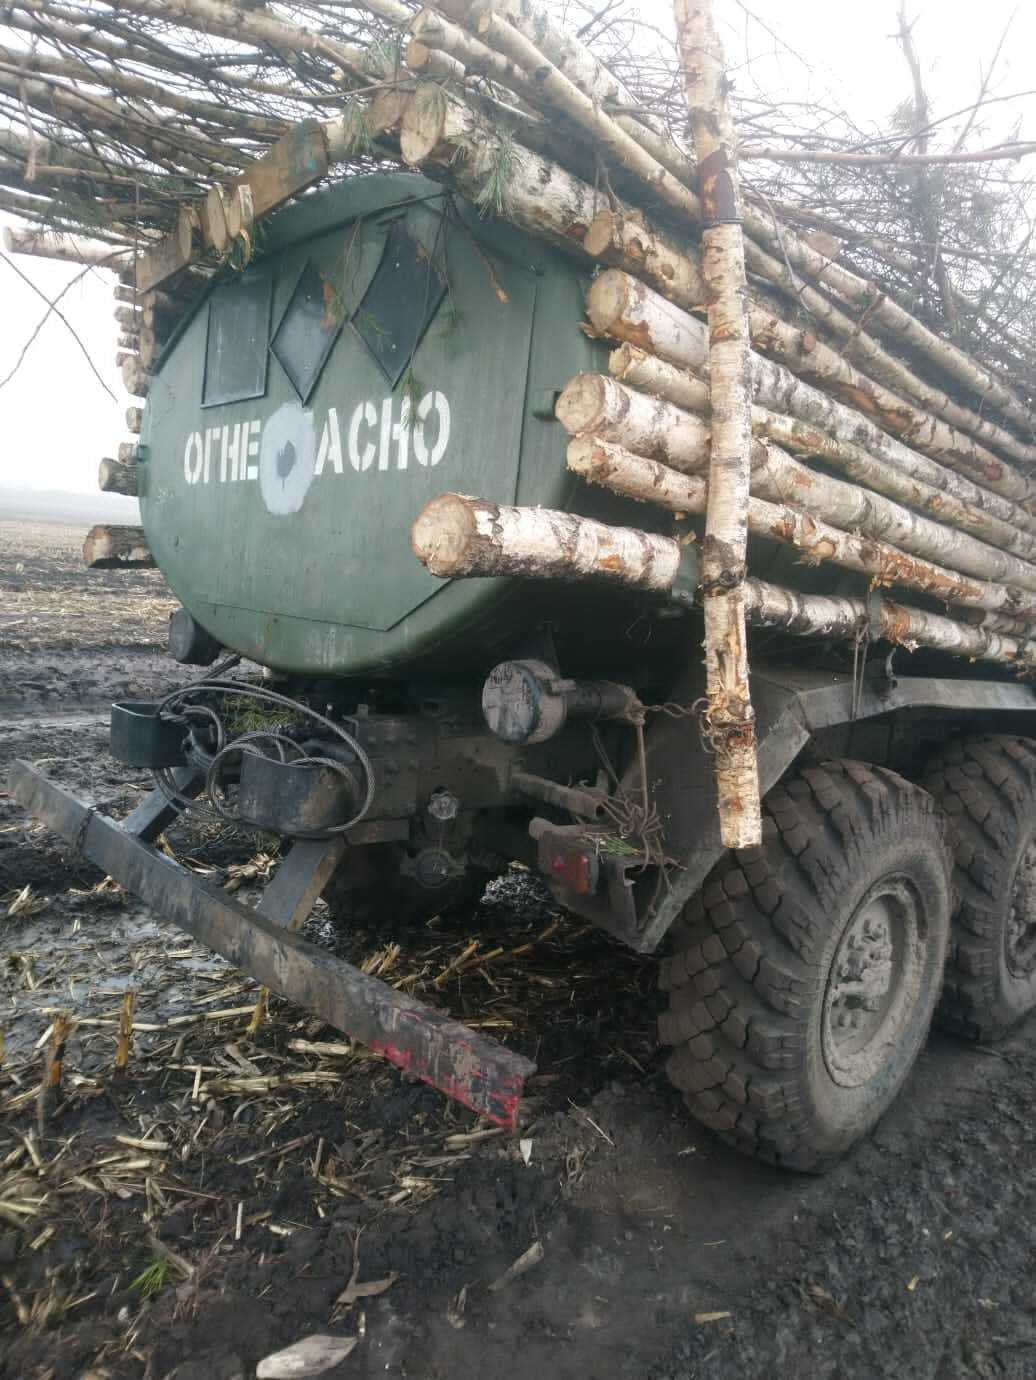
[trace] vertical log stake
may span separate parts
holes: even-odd
[[[708,503],[702,557],[707,695],[702,727],[715,756],[715,771],[722,842],[731,849],[760,843],[761,825],[754,714],[749,693],[745,606],[746,553],[752,435],[752,360],[735,136],[728,104],[722,47],[716,32],[711,0],[674,0],[674,11],[691,128],[697,154],[703,215],[702,262],[708,305],[711,436]]]

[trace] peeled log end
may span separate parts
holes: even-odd
[[[617,323],[621,321],[626,312],[630,287],[632,280],[626,273],[610,268],[597,277],[592,284],[587,296],[587,308],[591,323],[598,332],[605,335],[614,334]]]
[[[100,461],[98,480],[98,486],[102,492],[111,492],[133,497],[138,497],[138,472],[135,464],[127,464],[120,460],[105,458]]]
[[[598,444],[592,436],[576,437],[569,441],[567,449],[567,469],[590,482],[602,482],[600,477],[606,458],[600,450]]]
[[[445,494],[429,501],[419,514],[411,529],[412,548],[419,561],[435,576],[446,579],[467,573],[465,557],[476,535],[477,523],[473,506],[480,501],[455,494]]]
[[[153,568],[157,565],[150,551],[143,531],[140,527],[123,526],[97,525],[90,530],[84,542],[83,553],[84,564],[90,569],[124,568]]]
[[[127,392],[133,396],[146,397],[149,391],[152,377],[140,364],[137,356],[128,356],[120,365],[123,382]]]
[[[445,132],[447,107],[446,102],[422,102],[415,98],[406,107],[400,127],[400,151],[405,162],[412,167],[421,166],[443,142]]]
[[[570,380],[558,397],[555,407],[555,416],[569,434],[576,436],[594,431],[602,416],[606,399],[606,381],[600,374],[582,373]]]
[[[611,210],[602,210],[593,220],[583,241],[583,247],[591,257],[599,258],[605,256],[611,249],[621,247],[618,238],[618,228],[621,219]]]
[[[433,50],[417,38],[413,38],[407,43],[404,53],[404,62],[409,69],[416,72],[421,71],[432,64],[433,56]]]
[[[412,98],[412,94],[396,87],[390,87],[377,93],[366,108],[364,115],[364,122],[371,138],[375,139],[398,127],[408,105]]]

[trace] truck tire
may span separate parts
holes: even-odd
[[[991,1040],[1002,1037],[1036,1005],[1036,741],[1019,737],[989,736],[965,740],[944,748],[928,766],[924,783],[949,819],[955,861],[954,882],[957,896],[943,994],[936,1018],[943,1027],[972,1038]]]
[[[928,792],[885,769],[845,760],[802,769],[768,794],[764,804],[763,845],[726,855],[686,910],[678,952],[662,963],[661,986],[669,993],[669,1009],[660,1018],[660,1040],[674,1048],[666,1068],[693,1115],[737,1149],[790,1169],[820,1172],[871,1128],[893,1100],[924,1042],[937,1001],[948,940],[952,865],[943,819]]]

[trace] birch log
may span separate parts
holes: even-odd
[[[762,840],[754,713],[749,692],[744,593],[748,522],[751,446],[752,361],[735,133],[727,102],[723,53],[714,24],[711,0],[675,0],[674,13],[689,116],[698,160],[703,221],[702,268],[708,299],[711,446],[702,564],[707,706],[704,717],[714,755],[721,838],[727,848],[752,847]]]
[[[447,55],[462,65],[465,75],[485,77],[526,99],[535,95],[534,83],[507,58],[486,45],[477,38],[432,9],[424,9],[411,21],[410,31],[416,41],[428,48]],[[409,52],[407,60],[410,66]]]
[[[700,203],[694,192],[662,162],[587,95],[542,53],[538,45],[493,10],[484,10],[479,21],[479,33],[486,43],[513,61],[535,84],[539,103],[559,112],[587,135],[595,146],[610,154],[619,166],[639,179],[649,192],[678,213],[696,222],[700,217]]]
[[[915,521],[906,508],[919,509],[931,518],[927,548],[914,550],[973,574],[1021,583],[1025,588],[1035,573],[1036,539],[889,467],[852,442],[837,441],[810,424],[754,406],[752,427],[756,437],[773,441],[795,455],[821,458],[861,486],[845,485],[803,468],[783,454],[780,481],[787,486],[786,498],[797,492],[807,508],[823,494],[835,494],[873,509],[882,526]],[[701,379],[627,345],[613,352],[608,365],[622,392],[597,384],[598,376],[577,376],[559,396],[556,414],[572,435],[594,434],[696,472],[704,462],[705,442],[702,430],[689,429],[679,410],[707,412],[707,388]],[[654,394],[654,403],[632,404],[627,381],[641,392]],[[867,520],[862,507],[847,525],[863,527]],[[887,537],[888,530],[870,530],[870,535]],[[956,541],[954,531],[974,540]],[[671,410],[660,406],[663,401],[676,404]],[[883,504],[880,495],[900,502]],[[903,535],[888,538],[901,545]],[[847,523],[825,514],[840,525]]]
[[[1001,585],[971,579],[933,563],[910,555],[885,542],[845,532],[793,506],[753,497],[748,502],[747,525],[752,534],[769,538],[797,549],[806,565],[828,563],[860,573],[879,583],[900,585],[952,604],[992,611],[1002,611],[1028,619],[1036,618],[1036,598]],[[580,438],[569,444],[568,465],[572,471],[623,496],[657,504],[681,514],[706,512],[709,485],[703,477],[681,474],[657,462],[592,438]]]
[[[999,613],[961,609],[959,613],[960,620],[970,626],[1027,639],[1031,638],[1036,625],[1026,620]]]
[[[837,527],[888,542],[915,556],[940,563],[969,576],[1036,591],[1036,565],[915,512],[884,495],[809,468],[775,444],[755,441],[751,449],[751,492],[771,502],[795,504]],[[639,455],[661,460],[686,474],[699,475],[709,470],[710,434],[705,422],[662,399],[648,398],[616,380],[597,375],[580,375],[570,382],[557,400],[556,415],[572,436],[590,435]]]
[[[415,554],[431,573],[441,578],[508,575],[547,579],[592,579],[649,590],[667,590],[673,585],[680,563],[681,547],[672,539],[631,529],[613,527],[567,513],[544,509],[500,505],[474,497],[450,493],[427,502],[412,526],[411,540]]]
[[[445,52],[431,47],[416,39],[410,39],[403,52],[404,62],[409,70],[420,75],[458,83],[464,82],[466,74],[463,64]]]
[[[507,188],[507,219],[523,229],[569,248],[580,246],[588,228],[600,207],[600,196],[593,186],[562,168],[557,162],[522,147],[511,150]],[[443,124],[440,143],[419,160],[422,168],[435,178],[474,199],[483,191],[490,167],[503,155],[501,134],[489,129],[469,108],[445,94],[448,114]]]
[[[484,27],[487,13],[499,16],[536,45],[545,58],[558,68],[573,85],[599,105],[614,104],[631,106],[635,103],[632,95],[612,72],[607,69],[577,37],[557,22],[546,7],[531,0],[496,0],[491,7],[471,0],[454,0],[447,11],[478,29]]]
[[[554,156],[557,134],[539,117],[497,101],[483,92],[466,92],[463,101],[451,97],[438,88],[433,99],[425,94],[433,89],[426,85],[405,103],[399,127],[400,152],[407,165],[416,167],[436,155],[442,158],[444,149],[450,149],[454,158],[461,149],[474,156],[475,167],[488,162],[488,150],[500,147],[502,136],[517,141],[523,150],[538,154],[576,176],[593,177],[593,154],[582,145],[570,143],[561,157]],[[511,144],[509,166],[524,155]]]
[[[151,383],[151,376],[140,364],[138,357],[134,355],[126,358],[120,365],[121,374],[127,393],[133,396],[146,397],[150,389]]]
[[[797,593],[751,577],[746,583],[746,603],[750,622],[755,628],[777,629],[799,636],[828,637],[851,640],[867,629],[873,615],[875,625],[873,635],[912,651],[925,647],[965,658],[1015,666],[1030,673],[1036,670],[1036,643],[961,624],[950,618],[895,603],[887,598],[873,600],[871,606],[862,598]]]
[[[867,450],[848,441],[836,441],[810,424],[756,407],[753,411],[753,428],[758,437],[775,441],[789,451],[804,458],[820,459],[863,487],[885,495],[926,514],[938,523],[965,533],[999,550],[1029,561],[1036,560],[1036,537],[917,479],[911,479],[872,456]]]
[[[692,191],[696,180],[694,165],[669,137],[657,132],[641,113],[631,114],[636,105],[634,97],[605,65],[599,61],[577,36],[555,22],[546,7],[531,0],[496,0],[492,5],[463,3],[457,8],[483,36],[493,28],[492,15],[505,21],[534,47],[536,56],[528,49],[533,77],[545,59],[552,64],[577,91],[582,93],[596,106],[607,113],[616,126],[656,162]]]
[[[689,411],[704,413],[708,411],[708,386],[703,379],[635,346],[626,343],[613,350],[609,357],[609,370],[612,376],[638,390],[667,400]]]
[[[788,262],[804,277],[828,289],[884,327],[890,338],[925,355],[931,362],[1032,435],[1036,421],[1031,410],[1002,382],[949,341],[941,338],[871,284],[825,256],[756,207],[749,206],[744,222],[751,239],[772,252],[755,265],[774,283],[787,289]],[[546,9],[528,0],[496,0],[491,11],[522,33],[579,89],[604,109],[610,104],[630,104],[630,96],[576,38],[554,23]],[[677,162],[646,140],[644,145],[658,161],[680,178],[688,161]],[[644,127],[628,117],[616,116],[630,137],[642,139]],[[478,21],[480,28],[490,27],[484,9]],[[461,2],[457,12],[470,12],[472,7]],[[971,412],[971,419],[982,425],[983,419]],[[795,296],[801,287],[800,282],[791,288]]]
[[[647,225],[642,216],[621,214],[611,209],[602,209],[595,217],[583,241],[583,247],[590,256],[610,266],[632,273],[670,300],[688,311],[703,310],[706,305],[706,291],[698,257],[675,247],[660,233]]]
[[[843,355],[811,334],[790,325],[770,306],[754,304],[749,317],[752,342],[758,352],[767,355],[865,415],[881,429],[899,436],[926,454],[1009,499],[1022,503],[1036,496],[1036,486],[968,434],[912,404],[852,366]],[[611,334],[609,325],[628,317],[627,333],[620,337],[690,367],[700,367],[701,338],[687,356],[686,323],[694,320],[687,310],[700,308],[701,290],[695,279],[693,258],[666,250],[660,239],[641,227],[638,241],[640,262],[654,266],[651,276],[659,292],[628,276],[625,284],[610,271],[595,279],[587,304],[595,329]],[[608,245],[607,254],[616,257],[616,246],[629,243],[632,232],[616,233],[613,218],[607,241],[591,227],[583,247]],[[688,262],[681,271],[676,264],[678,256]],[[661,307],[659,299],[668,302],[668,312]]]
[[[703,420],[662,399],[652,398],[608,377],[595,374],[580,374],[570,381],[559,395],[555,410],[556,416],[571,436],[591,434],[619,444],[637,453],[666,461],[675,468],[692,473],[702,472],[710,467],[710,429]]]
[[[814,287],[797,279],[785,264],[749,243],[746,249],[747,267],[780,287],[844,343],[843,353],[858,359],[871,378],[903,393],[924,409],[980,441],[1029,465],[1036,460],[1036,450],[922,379],[902,361],[889,354],[872,336]],[[689,245],[679,248],[640,217],[628,217],[606,209],[598,214],[583,243],[588,253],[606,263],[630,269],[665,296],[690,311],[704,306],[704,284],[697,255]],[[784,308],[755,289],[752,295],[752,337],[757,344],[773,335],[772,320],[781,318]],[[780,341],[782,358],[795,357],[794,337],[784,332]]]
[[[1036,419],[1031,411],[1007,386],[951,342],[937,335],[870,283],[818,252],[796,236],[756,209],[749,214],[748,228],[753,238],[771,247],[784,265],[785,260],[800,272],[853,306],[867,313],[871,320],[882,325],[899,346],[917,350],[959,383],[998,409],[1027,433],[1032,434]]]
[[[1036,485],[968,434],[906,399],[854,367],[839,351],[774,315],[756,310],[752,314],[752,340],[758,350],[787,365],[795,373],[821,387],[911,445],[997,493],[1035,510]]]
[[[841,343],[840,354],[856,361],[869,377],[895,390],[930,413],[1004,455],[1028,465],[1036,463],[1036,448],[1019,440],[1001,426],[960,403],[943,390],[922,379],[904,362],[888,352],[870,333],[809,282],[805,282],[794,273],[785,259],[767,254],[755,245],[750,245],[746,255],[747,268],[781,287]],[[883,296],[875,291],[871,295],[871,305],[879,305]],[[822,260],[831,268],[831,260]]]
[[[755,358],[754,387],[756,398],[775,406],[794,408],[796,416],[757,405],[753,410],[753,430],[757,436],[773,440],[802,458],[818,457],[858,483],[922,511],[937,520],[1023,558],[1036,559],[1036,520],[1009,502],[989,493],[879,432],[869,438],[869,423],[851,412],[787,373],[782,366]],[[611,353],[608,367],[614,378],[692,412],[707,412],[707,386],[699,376],[626,343]],[[862,433],[883,456],[849,438]],[[822,417],[833,428],[828,432],[808,417]]]
[[[875,454],[910,473],[923,471],[926,482],[945,488],[963,501],[972,502],[1029,531],[1036,532],[1036,504],[1026,498],[1036,492],[1036,486],[986,452],[989,462],[972,466],[944,448],[928,444],[925,437],[907,425],[895,426],[896,416],[883,414],[876,420],[861,403],[866,401],[867,388],[859,398],[849,389],[850,406],[798,378],[796,374],[817,373],[818,384],[832,385],[825,372],[801,365],[802,351],[835,353],[803,336],[792,368],[758,354],[753,361],[755,399],[776,412],[786,412],[822,426],[832,434],[865,444]],[[610,268],[594,280],[586,300],[593,329],[602,335],[630,343],[679,366],[702,372],[708,366],[707,339],[702,323],[669,299],[625,272]],[[784,328],[778,321],[771,330],[768,324],[760,344],[765,348]],[[910,447],[887,432],[904,432],[914,443]],[[836,368],[862,378],[836,357]],[[972,450],[983,450],[967,438],[961,438]],[[951,430],[929,418],[931,426]]]
[[[117,268],[128,261],[133,253],[129,247],[124,249],[71,234],[5,226],[3,230],[3,244],[7,253],[20,253],[82,265]]]
[[[450,493],[428,503],[415,523],[411,538],[418,557],[443,579],[505,574],[532,577],[604,578],[656,591],[670,589],[680,567],[680,545],[673,540],[626,529],[616,529],[560,511],[507,507]],[[922,646],[967,658],[1036,670],[1036,643],[886,600],[873,599],[871,610],[863,598],[796,593],[749,576],[745,583],[746,609],[752,626],[781,630],[797,636],[851,640],[866,628],[871,613],[876,621],[875,635],[912,650]],[[680,607],[687,607],[688,593],[682,589],[671,594]],[[672,484],[686,485],[695,481],[669,470]],[[651,555],[645,559],[644,541],[651,544]]]

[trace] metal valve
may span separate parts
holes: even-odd
[[[563,679],[547,663],[536,660],[517,660],[500,663],[491,671],[483,687],[482,710],[489,729],[499,740],[514,744],[534,744],[549,740],[561,730],[569,718],[610,719],[627,719],[640,703],[631,687],[608,681],[579,681]]]

